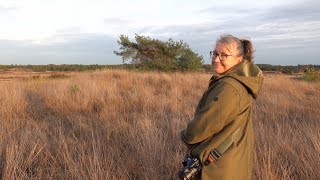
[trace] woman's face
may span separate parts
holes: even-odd
[[[227,71],[234,66],[238,64],[242,61],[243,58],[240,56],[238,56],[238,54],[235,43],[228,45],[222,43],[218,43],[213,51],[212,60],[213,69],[216,73],[221,74]]]

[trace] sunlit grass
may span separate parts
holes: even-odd
[[[109,70],[77,74],[69,78],[0,82],[0,178],[5,179],[176,179],[177,172],[180,167],[185,148],[178,139],[178,133],[192,117],[196,106],[207,86],[210,75],[198,73],[143,73],[114,70]],[[255,129],[255,164],[254,169],[255,179],[319,179],[320,155],[319,109],[320,105],[320,84],[293,80],[285,76],[272,76],[268,75],[259,98],[256,102],[253,114]]]

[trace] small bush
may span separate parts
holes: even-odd
[[[39,80],[40,79],[40,75],[35,75],[30,78],[33,80]]]
[[[304,75],[304,80],[309,81],[320,81],[320,73],[319,69],[318,71],[312,70],[307,71]]]
[[[61,73],[57,74],[53,74],[49,76],[49,78],[56,79],[62,79],[68,77],[64,74],[59,74]]]
[[[76,93],[80,91],[80,89],[79,85],[75,84],[71,85],[70,89],[71,93],[75,94]]]

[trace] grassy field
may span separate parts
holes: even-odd
[[[177,173],[184,155],[185,148],[178,138],[179,131],[185,127],[186,123],[192,119],[195,108],[207,85],[210,75],[202,73],[143,73],[115,70],[98,71],[78,73],[66,78],[34,78],[6,81],[0,81],[0,179],[165,179],[177,179]],[[288,76],[280,75],[267,75],[259,98],[255,103],[253,114],[255,130],[255,153],[254,178],[264,180],[293,179],[320,179],[320,109],[320,83],[311,83],[292,79]]]

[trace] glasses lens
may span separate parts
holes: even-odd
[[[229,55],[221,54],[220,57],[221,60],[225,60],[228,56]]]
[[[228,57],[228,56],[232,56],[233,55],[223,54],[225,53],[219,54],[218,53],[214,51],[210,51],[210,56],[212,59],[216,59],[217,56],[219,56],[219,59],[222,61],[226,60]]]

